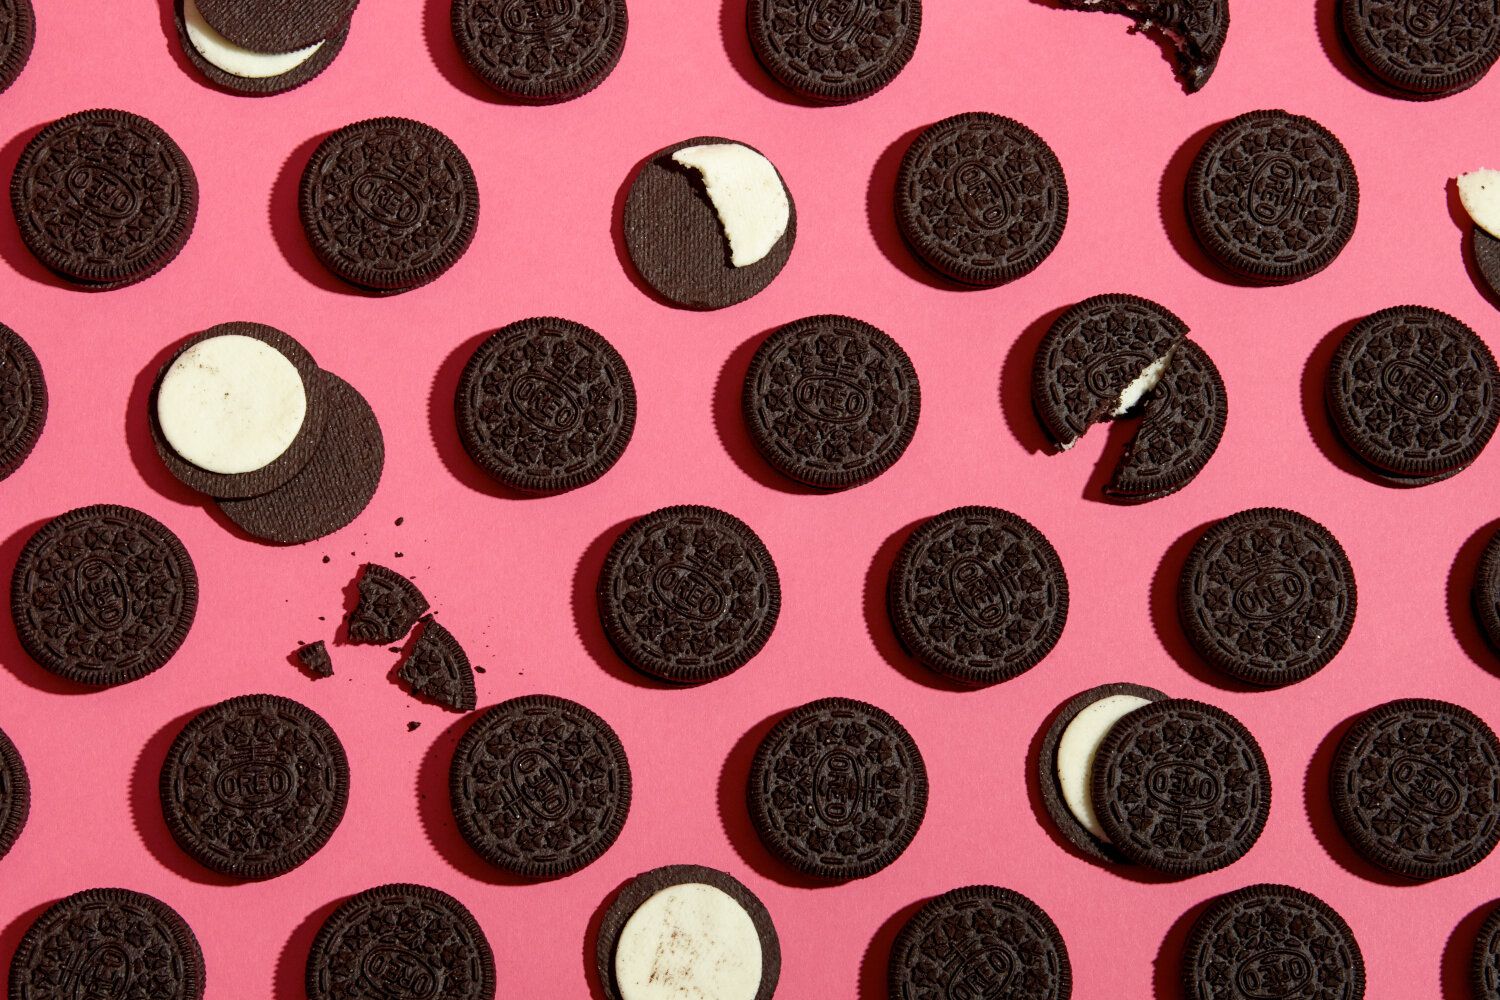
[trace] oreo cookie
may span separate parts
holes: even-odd
[[[1072,994],[1072,974],[1066,943],[1052,919],[1031,899],[1013,890],[987,885],[975,885],[956,889],[927,901],[901,929],[891,948],[888,975],[889,996],[894,1000],[926,1000],[937,997],[1004,997],[1008,1000],[1068,1000]]]
[[[610,343],[592,329],[568,320],[549,317],[521,320],[494,332],[477,348],[465,366],[455,395],[455,413],[460,438],[467,453],[489,476],[514,489],[536,493],[558,493],[599,480],[618,461],[632,437],[636,416],[636,393],[628,367]]]
[[[117,110],[89,110],[61,118],[42,129],[24,148],[12,176],[11,203],[23,242],[40,261],[63,278],[89,290],[107,290],[132,284],[155,274],[179,254],[193,230],[198,206],[198,187],[194,171],[181,149],[160,127],[139,115]]]
[[[1419,0],[1338,0],[1339,24],[1346,46],[1364,70],[1391,94],[1416,100],[1441,98],[1464,90],[1480,81],[1500,57],[1500,5],[1493,0],[1452,0],[1444,3]]]
[[[14,845],[24,828],[29,815],[30,803],[30,787],[28,773],[17,748],[4,732],[0,730],[0,860],[6,855]]]
[[[1252,734],[1235,718],[1214,706],[1185,699],[1165,699],[1137,708],[1116,721],[1098,747],[1092,774],[1092,798],[1100,825],[1115,848],[1129,860],[1179,878],[1223,869],[1247,853],[1263,831],[1271,805],[1271,779],[1262,751]]]
[[[951,280],[974,286],[997,286],[1032,272],[1057,247],[1068,216],[1068,193],[1062,168],[1049,145],[1031,129],[1008,117],[973,111],[936,122],[915,139],[902,160],[896,185],[895,210],[901,234],[918,259]]]
[[[816,877],[841,880],[862,878],[888,867],[904,852],[918,832],[927,809],[928,781],[922,754],[905,728],[893,717],[875,706],[845,698],[828,698],[802,705],[783,718],[763,739],[754,756],[747,783],[747,802],[752,823],[765,846],[784,863]]]
[[[1329,412],[1339,437],[1359,459],[1387,479],[1398,482],[1444,478],[1476,460],[1493,435],[1500,418],[1500,372],[1487,345],[1471,328],[1446,313],[1418,305],[1384,309],[1359,321],[1344,338],[1330,362],[1325,388]]]
[[[1156,689],[1130,683],[1108,683],[1083,692],[1064,704],[1045,734],[1037,758],[1038,785],[1044,807],[1058,831],[1075,848],[1092,860],[1113,863],[1129,863],[1112,845],[1098,819],[1092,796],[1092,773],[1098,747],[1115,723],[1131,711],[1168,697]]]
[[[1229,0],[1187,0],[1165,3],[1160,0],[1061,0],[1062,6],[1075,10],[1092,10],[1129,16],[1134,22],[1132,29],[1156,35],[1174,51],[1182,84],[1189,93],[1202,89],[1214,71],[1226,40],[1229,26]]]
[[[1500,841],[1500,743],[1485,722],[1461,706],[1429,699],[1401,699],[1374,708],[1361,715],[1341,741],[1333,759],[1329,785],[1335,820],[1356,851],[1376,866],[1415,880],[1433,880],[1466,871],[1485,859]]]
[[[454,753],[450,769],[451,808],[461,835],[488,863],[530,879],[555,878],[581,870],[602,856],[613,844],[624,827],[633,796],[630,765],[618,737],[606,721],[581,704],[544,694],[509,700],[486,711],[465,733]]]
[[[268,96],[292,90],[314,79],[332,64],[347,40],[350,24],[347,20],[329,36],[290,51],[261,52],[235,43],[215,29],[204,17],[200,9],[201,0],[175,0],[175,22],[181,48],[190,63],[206,78],[226,92],[248,96]]]
[[[1143,401],[1140,426],[1126,448],[1103,491],[1106,497],[1120,504],[1142,503],[1161,498],[1181,490],[1200,473],[1217,450],[1227,424],[1227,390],[1214,362],[1196,342],[1184,339],[1174,352],[1161,379]]]
[[[306,465],[284,485],[268,493],[249,498],[215,500],[216,507],[232,522],[252,537],[278,544],[297,544],[323,537],[348,525],[364,511],[378,487],[384,464],[384,440],[375,414],[361,394],[337,376],[323,372],[329,404],[329,414],[321,443]]]
[[[214,871],[244,880],[264,880],[284,874],[304,864],[329,841],[343,818],[349,794],[349,767],[341,741],[321,716],[296,701],[272,695],[248,695],[227,700],[202,711],[185,725],[172,744],[161,767],[159,789],[163,815],[174,840],[193,860]]]
[[[790,479],[822,489],[842,489],[874,480],[899,459],[915,434],[922,397],[917,376],[908,356],[893,339],[867,323],[845,316],[819,314],[780,327],[763,342],[751,360],[743,387],[742,408],[751,439],[769,464]]]
[[[31,537],[20,553],[12,575],[11,610],[20,644],[37,663],[54,674],[82,685],[113,686],[138,679],[162,667],[180,649],[192,624],[198,603],[198,582],[193,562],[177,536],[157,520],[135,509],[117,505],[99,505],[75,509],[50,520]]]
[[[389,1000],[394,997],[423,996],[453,1000],[494,1000],[496,993],[494,956],[486,936],[468,909],[451,895],[423,885],[389,884],[367,890],[346,900],[325,921],[314,940],[306,964],[306,989],[308,1000]]]
[[[324,641],[319,640],[300,647],[296,653],[298,660],[304,668],[317,677],[331,677],[334,672],[331,659]]]
[[[606,555],[597,590],[600,618],[607,638],[626,663],[647,674],[672,683],[699,684],[729,675],[753,658],[767,642],[779,617],[781,598],[779,576],[769,552],[751,528],[734,516],[708,506],[673,506],[643,516],[623,532]]]
[[[961,683],[978,686],[1004,682],[1032,668],[1050,652],[1062,634],[1068,611],[1068,583],[1061,561],[1046,536],[1020,516],[997,508],[973,506],[951,509],[924,522],[911,535],[897,555],[888,580],[887,605],[897,638],[908,652],[928,668]]]
[[[722,871],[695,865],[671,865],[646,872],[625,885],[605,912],[596,940],[595,963],[605,1000],[635,1000],[665,996],[662,985],[666,980],[682,996],[772,1000],[781,973],[781,950],[773,921],[761,901],[737,879]]]
[[[27,343],[11,329],[0,323],[0,482],[17,471],[33,450],[45,425],[48,409],[48,393],[41,365]]]
[[[1257,884],[1217,897],[1193,924],[1182,957],[1183,996],[1212,1000],[1248,1000],[1265,997],[1317,997],[1321,1000],[1363,1000],[1366,985],[1364,960],[1355,936],[1340,914],[1318,897],[1289,885]]]
[[[1354,165],[1337,137],[1312,119],[1279,110],[1261,110],[1239,115],[1211,134],[1192,162],[1186,186],[1186,209],[1192,231],[1209,257],[1233,277],[1255,284],[1283,284],[1307,278],[1330,265],[1353,235],[1359,208],[1359,187]]]
[[[720,309],[748,299],[766,288],[785,266],[796,238],[797,216],[791,193],[769,159],[748,145],[717,137],[697,137],[664,148],[647,159],[636,175],[625,202],[623,224],[626,249],[639,276],[661,296],[677,306],[701,310]]]
[[[286,53],[305,48],[330,37],[347,26],[360,0],[196,0],[203,18],[213,29],[238,46],[262,53]]]
[[[29,60],[35,37],[35,20],[31,0],[0,0],[0,92],[6,90],[17,79]]]
[[[863,99],[886,87],[905,67],[916,50],[922,21],[922,0],[855,0],[847,3],[807,2],[803,0],[749,0],[747,7],[747,33],[756,59],[779,84],[806,100],[829,104],[846,104]]]
[[[479,200],[476,177],[463,153],[444,133],[411,119],[387,117],[361,121],[334,132],[315,149],[302,175],[299,202],[304,231],[315,253],[332,272],[352,284],[383,293],[398,293],[426,284],[449,270],[467,250],[478,228]]]
[[[381,565],[367,562],[357,583],[359,598],[348,624],[349,642],[388,646],[402,641],[429,608],[426,598],[411,580]]]
[[[1178,608],[1183,627],[1194,649],[1213,667],[1245,683],[1263,687],[1280,687],[1306,679],[1326,666],[1342,648],[1352,628],[1357,608],[1357,590],[1353,570],[1341,545],[1324,526],[1300,513],[1278,508],[1255,508],[1224,518],[1208,528],[1194,546],[1183,567],[1178,590]]]
[[[67,896],[42,913],[24,934],[10,965],[9,994],[15,1000],[71,1000],[75,998],[136,995],[157,1000],[203,1000],[206,973],[202,950],[192,930],[176,911],[152,896],[124,889],[98,888]]]
[[[451,19],[454,40],[465,61],[486,84],[509,98],[529,103],[550,104],[575,99],[595,89],[615,68],[623,52],[629,22],[625,0],[528,0],[518,3],[501,0],[452,0]]]
[[[421,619],[422,629],[410,653],[399,668],[398,675],[415,694],[451,710],[461,712],[472,711],[477,705],[474,676],[467,654],[452,633],[428,614]]]
[[[1474,255],[1479,272],[1491,291],[1496,297],[1500,297],[1500,240],[1476,226],[1472,235]]]
[[[1470,980],[1475,1000],[1500,1000],[1500,907],[1496,907],[1481,926],[1475,940],[1470,970]]]

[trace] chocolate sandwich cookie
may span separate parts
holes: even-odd
[[[10,964],[9,995],[13,1000],[79,1000],[98,997],[148,997],[152,1000],[202,1000],[206,976],[203,954],[195,935],[180,915],[164,903],[148,895],[124,889],[100,888],[69,895],[51,906],[28,928]]]
[[[1478,269],[1493,295],[1500,298],[1500,240],[1476,226],[1473,231],[1473,249]]]
[[[1191,228],[1207,255],[1232,276],[1254,284],[1282,284],[1304,279],[1324,269],[1337,257],[1354,233],[1359,203],[1359,186],[1353,163],[1338,138],[1314,120],[1277,109],[1244,113],[1212,133],[1193,161],[1186,185],[1186,207]]]
[[[903,926],[891,948],[888,975],[890,1000],[934,1000],[964,997],[1003,997],[1007,1000],[1067,1000],[1072,994],[1071,968],[1066,943],[1050,916],[1029,898],[1013,890],[987,885],[974,885],[952,890],[929,901]]]
[[[1032,404],[1049,437],[1062,449],[1070,448],[1089,426],[1131,412],[1160,378],[1188,331],[1186,324],[1163,306],[1143,298],[1126,294],[1102,294],[1082,301],[1058,317],[1039,346],[1033,363]]]
[[[156,273],[180,253],[193,229],[198,205],[198,187],[194,171],[181,149],[161,128],[141,116],[118,110],[90,110],[64,117],[43,128],[24,148],[12,177],[11,200],[20,235],[30,251],[55,273],[89,290],[106,290],[138,282]]]
[[[0,92],[6,90],[18,77],[28,62],[34,42],[35,32],[35,20],[31,0],[0,0]]]
[[[314,151],[302,175],[299,200],[303,228],[313,249],[326,266],[345,281],[379,292],[399,292],[427,284],[451,268],[470,246],[476,232],[479,212],[477,181],[466,157],[444,133],[411,119],[386,117],[357,122],[331,134]]]
[[[1223,436],[1227,419],[1227,390],[1214,362],[1196,342],[1185,339],[1177,346],[1160,380],[1143,401],[1140,427],[1125,449],[1103,491],[1106,497],[1120,504],[1142,503],[1171,495],[1190,483],[1213,456]]]
[[[748,777],[747,799],[751,820],[764,845],[783,862],[805,873],[829,879],[855,879],[870,875],[891,865],[913,840],[925,816],[928,793],[927,772],[920,751],[904,727],[888,713],[872,705],[845,698],[827,698],[801,706],[779,721],[758,746]]]
[[[330,37],[348,26],[359,0],[196,0],[204,20],[215,30],[236,45],[261,53],[286,53],[305,48]]]
[[[201,0],[175,0],[175,22],[182,51],[193,66],[210,81],[228,92],[248,96],[270,96],[297,88],[317,77],[330,65],[342,49],[348,37],[350,22],[346,21],[328,37],[291,51],[259,52],[231,41],[212,27],[204,18],[199,7]]]
[[[665,681],[683,684],[703,683],[733,673],[756,655],[770,638],[780,612],[780,579],[770,554],[750,526],[724,511],[702,506],[674,506],[645,515],[624,531],[606,555],[597,590],[600,617],[606,636],[623,659],[636,669]]]
[[[1263,998],[1317,997],[1321,1000],[1362,1000],[1365,994],[1365,966],[1355,935],[1337,911],[1316,896],[1286,885],[1256,884],[1218,897],[1192,925],[1181,963],[1183,995],[1198,1000],[1259,1000]]]
[[[509,700],[486,711],[463,736],[455,750],[450,769],[451,807],[459,830],[468,844],[489,863],[527,878],[555,878],[577,871],[597,860],[613,845],[623,828],[630,809],[632,785],[629,762],[617,736],[605,720],[578,703],[544,694]]]
[[[185,725],[172,744],[161,768],[159,788],[163,816],[176,843],[199,864],[219,873],[246,880],[262,880],[285,874],[306,862],[329,841],[343,817],[349,795],[349,767],[341,741],[322,717],[297,701],[270,695],[248,695],[227,700],[202,711]]]
[[[1099,744],[1118,720],[1130,712],[1152,702],[1164,700],[1167,696],[1158,690],[1130,683],[1112,683],[1086,690],[1064,704],[1044,736],[1037,758],[1038,780],[1043,805],[1057,829],[1069,843],[1092,860],[1114,863],[1129,863],[1112,845],[1098,820],[1092,797],[1092,769]]]
[[[675,865],[655,869],[638,876],[621,890],[604,915],[596,941],[595,960],[605,1000],[663,1000],[670,996],[714,997],[729,1000],[772,1000],[781,972],[781,953],[776,929],[764,905],[748,888],[727,873],[697,865]]]
[[[1500,651],[1500,530],[1487,543],[1477,567],[1471,593],[1472,605],[1479,625],[1486,639],[1494,650]]]
[[[0,480],[4,480],[18,469],[31,453],[41,435],[48,412],[48,393],[41,365],[28,344],[9,328],[0,323]]]
[[[923,665],[954,680],[978,687],[1008,680],[1030,669],[1050,652],[1062,634],[1068,611],[1068,583],[1061,561],[1047,538],[1024,518],[997,508],[972,506],[953,509],[925,521],[911,535],[895,559],[888,581],[887,603],[894,630],[903,647]]]
[[[1496,907],[1487,917],[1476,936],[1470,970],[1470,980],[1475,1000],[1500,1000],[1500,907]]]
[[[1068,214],[1067,184],[1061,166],[1049,145],[1031,129],[1013,119],[975,111],[937,121],[915,139],[902,160],[896,186],[895,209],[900,231],[915,255],[932,269],[957,282],[978,286],[997,286],[1031,272],[1054,250],[1062,234]]]
[[[348,624],[349,642],[389,646],[403,640],[429,608],[428,601],[412,581],[390,569],[374,563],[366,563],[357,584],[359,598]]]
[[[753,355],[744,383],[741,403],[750,437],[767,462],[788,478],[822,489],[840,489],[869,482],[899,460],[915,433],[922,399],[917,375],[906,353],[893,339],[867,323],[844,316],[820,315],[795,321],[774,331]]]
[[[1358,63],[1393,95],[1414,99],[1435,99],[1468,89],[1482,79],[1500,57],[1500,3],[1495,0],[1338,0],[1339,22],[1344,41]]]
[[[398,675],[415,694],[451,710],[461,712],[473,711],[477,704],[473,669],[466,653],[452,633],[428,614],[421,619],[422,629],[410,653],[399,669]]]
[[[98,505],[72,510],[49,521],[34,534],[21,551],[12,576],[11,609],[18,637],[28,654],[45,669],[76,683],[109,687],[135,680],[163,667],[185,641],[198,604],[198,583],[193,561],[175,534],[155,519],[135,509],[117,505]]]
[[[321,444],[329,410],[329,392],[324,375],[304,346],[284,332],[256,322],[221,323],[186,340],[159,371],[149,398],[149,424],[156,452],[172,476],[195,491],[217,499],[240,499],[262,495],[283,486],[307,465]]]
[[[468,909],[454,897],[424,885],[392,884],[371,888],[348,899],[328,917],[315,938],[307,960],[306,989],[308,1000],[390,1000],[397,997],[421,997],[445,1000],[494,1000],[496,993],[494,956],[485,934]]]
[[[0,860],[8,853],[19,837],[28,819],[30,806],[30,792],[29,777],[22,758],[14,745],[4,732],[0,730]]]
[[[1446,313],[1420,306],[1401,306],[1378,311],[1357,323],[1345,337],[1330,362],[1325,388],[1329,412],[1340,439],[1364,462],[1389,478],[1428,479],[1457,471],[1473,462],[1487,445],[1500,419],[1500,401],[1495,400],[1500,378],[1491,350],[1471,328]]]
[[[1062,5],[1070,9],[1100,11],[1128,16],[1135,22],[1133,29],[1156,35],[1174,51],[1182,84],[1190,94],[1203,88],[1214,71],[1226,40],[1229,23],[1229,0],[1062,0]]]
[[[921,28],[922,0],[854,0],[845,3],[822,0],[749,0],[747,7],[747,31],[756,59],[778,83],[803,99],[830,104],[847,104],[867,97],[884,88],[903,70],[915,51]]]
[[[455,413],[460,439],[471,458],[494,479],[517,490],[539,493],[557,493],[591,483],[607,473],[623,453],[634,432],[637,394],[627,365],[610,343],[592,329],[565,319],[548,317],[520,320],[492,333],[476,350],[464,368],[455,397]]]
[[[317,677],[331,677],[334,672],[331,659],[324,641],[319,640],[301,647],[297,650],[297,658],[304,668]]]
[[[363,512],[377,489],[384,464],[384,440],[372,408],[358,391],[338,377],[324,371],[329,403],[329,414],[320,446],[305,466],[282,487],[260,496],[234,500],[220,499],[214,503],[239,528],[254,537],[277,544],[298,544],[322,537],[345,527]]]
[[[1270,811],[1271,779],[1262,751],[1252,734],[1236,718],[1211,705],[1184,699],[1166,699],[1132,710],[1113,725],[1099,746],[1092,773],[1092,799],[1106,837],[1126,859],[1178,877],[1207,873],[1228,866],[1249,851],[1262,832]]]
[[[484,82],[505,96],[530,103],[549,104],[575,99],[597,88],[616,66],[624,49],[628,23],[626,0],[452,0],[451,19],[454,40],[465,61]]]
[[[1194,546],[1183,567],[1178,590],[1179,616],[1192,646],[1211,666],[1243,682],[1263,687],[1279,687],[1301,681],[1325,667],[1341,649],[1354,624],[1358,593],[1353,570],[1341,545],[1325,527],[1300,513],[1278,508],[1254,508],[1223,519],[1208,528]]]
[[[749,145],[718,137],[699,137],[675,144],[652,155],[638,171],[626,200],[623,223],[627,252],[640,277],[661,296],[680,307],[702,310],[720,309],[748,299],[766,288],[785,266],[796,239],[797,215],[791,193],[771,161]]]
[[[1500,743],[1485,722],[1461,706],[1430,699],[1403,699],[1384,704],[1362,714],[1343,738],[1335,754],[1329,779],[1330,796],[1338,825],[1358,853],[1377,866],[1414,880],[1430,880],[1464,872],[1486,858],[1500,840]]]

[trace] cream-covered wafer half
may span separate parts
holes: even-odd
[[[295,69],[316,54],[325,42],[318,42],[304,48],[286,53],[261,53],[236,45],[212,28],[202,16],[194,0],[182,0],[183,23],[189,41],[207,62],[228,74],[247,79],[264,79],[282,75]]]
[[[297,368],[282,353],[263,341],[235,333],[207,338],[184,351],[164,374],[156,396],[156,418],[163,437],[180,458],[208,472],[230,475],[252,472],[271,464],[289,448],[301,428],[307,411],[307,392]]]
[[[624,924],[615,947],[615,978],[621,1000],[754,1000],[761,986],[763,949],[754,921],[742,905],[721,889],[703,883],[683,883],[665,887],[648,898]]]
[[[731,263],[737,268],[752,265],[765,258],[786,232],[790,218],[790,202],[784,185],[774,166],[760,153],[739,143],[716,143],[686,147],[671,154],[675,162],[698,172],[717,213],[731,251]]]
[[[1500,169],[1482,168],[1477,170],[1459,175],[1456,180],[1461,202],[1466,212],[1477,226],[1500,240]]]
[[[1108,733],[1121,718],[1150,703],[1146,698],[1124,694],[1105,696],[1083,708],[1066,727],[1057,745],[1056,762],[1059,785],[1067,809],[1088,832],[1106,843],[1110,840],[1099,821],[1092,798],[1092,773],[1097,753]]]

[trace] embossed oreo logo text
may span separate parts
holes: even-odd
[[[803,377],[795,386],[792,394],[794,402],[799,409],[812,418],[834,423],[848,423],[862,418],[870,407],[865,392],[836,369]]]
[[[1452,12],[1453,0],[1408,0],[1405,11],[1405,22],[1408,32],[1417,38],[1425,38],[1436,34],[1447,22]]]
[[[1289,218],[1297,219],[1308,208],[1306,186],[1297,165],[1284,156],[1272,154],[1260,163],[1252,177],[1247,196],[1247,209],[1253,220],[1261,225],[1274,226]]]
[[[517,34],[542,34],[559,26],[571,18],[575,12],[575,0],[510,0],[503,9],[500,19],[506,29]]]
[[[251,755],[245,755],[233,761],[218,773],[213,785],[216,796],[226,805],[232,808],[254,810],[266,809],[276,806],[290,797],[296,788],[296,778],[293,770],[281,762]]]
[[[1416,362],[1398,359],[1389,362],[1380,370],[1380,385],[1394,402],[1404,409],[1425,418],[1437,418],[1445,415],[1452,405],[1452,395],[1439,374]]]
[[[1127,351],[1103,354],[1088,363],[1084,370],[1084,382],[1097,397],[1117,395],[1123,386],[1133,382],[1154,360],[1143,353]]]
[[[361,958],[360,971],[363,979],[376,995],[391,1000],[429,1000],[436,995],[438,984],[436,975],[420,956],[396,945],[385,945],[372,948]]]
[[[361,176],[353,185],[352,196],[356,205],[371,218],[388,227],[403,229],[418,225],[425,215],[425,208],[421,199],[401,180],[387,175],[371,173]]]
[[[1234,587],[1233,604],[1235,611],[1243,617],[1251,620],[1266,621],[1280,617],[1300,607],[1308,597],[1311,589],[1308,582],[1296,567],[1289,566],[1264,566],[1238,581]]]
[[[999,627],[1010,616],[1012,596],[1007,579],[980,560],[972,557],[966,557],[954,563],[948,574],[949,588],[961,613],[980,627],[990,629]]]
[[[65,180],[68,191],[82,208],[91,214],[109,220],[123,220],[137,213],[140,205],[140,196],[126,179],[104,167],[95,165],[79,165],[68,171]]]
[[[951,182],[954,196],[970,219],[981,229],[992,230],[1002,228],[1011,218],[1011,200],[1019,191],[1021,179],[1018,175],[1003,180],[989,164],[971,160],[961,164],[953,171]]]
[[[849,750],[837,748],[825,753],[813,770],[812,801],[817,816],[828,825],[839,826],[852,822],[866,809],[870,795],[876,790],[872,787],[873,775],[865,774],[866,768]]]
[[[1146,779],[1147,792],[1155,801],[1172,809],[1196,811],[1210,808],[1220,800],[1221,786],[1218,777],[1204,768],[1184,761],[1177,761],[1157,765],[1148,772]]]
[[[727,603],[725,596],[711,579],[700,570],[686,564],[675,563],[662,566],[652,577],[654,591],[670,609],[683,616],[697,621],[708,622],[717,619],[723,612]]]
[[[530,423],[546,432],[565,433],[575,428],[581,419],[583,408],[563,384],[545,375],[529,373],[514,380],[510,387],[511,400],[522,417]]]
[[[816,44],[830,45],[845,39],[865,22],[867,0],[814,0],[806,5],[806,30]]]
[[[526,749],[515,756],[509,767],[509,784],[502,794],[505,808],[514,815],[524,810],[545,821],[556,821],[565,816],[570,809],[570,795],[566,777],[560,766],[548,755],[538,749]]]
[[[1008,987],[1016,969],[1016,960],[1008,950],[1000,947],[993,947],[967,957],[950,976],[946,985],[946,1000],[1004,1000],[1009,995]]]
[[[1247,1000],[1286,1000],[1304,995],[1303,990],[1312,977],[1312,964],[1304,954],[1288,949],[1271,949],[1254,954],[1241,963],[1235,973],[1235,981],[1239,994]]]
[[[105,631],[117,631],[125,627],[133,617],[129,590],[122,575],[116,567],[96,556],[89,556],[75,568],[71,589],[66,596],[73,618],[80,624],[86,624]]]
[[[1389,784],[1398,797],[1410,807],[1435,816],[1447,816],[1457,812],[1463,800],[1459,783],[1445,770],[1433,762],[1409,757],[1400,757],[1392,762],[1388,771]]]
[[[122,1000],[126,997],[130,984],[131,958],[122,945],[107,943],[90,953],[76,966],[72,976],[70,1000]]]

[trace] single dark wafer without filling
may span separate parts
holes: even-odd
[[[346,30],[359,0],[196,0],[201,14],[208,24],[232,43],[261,53],[285,53],[297,51]]]

